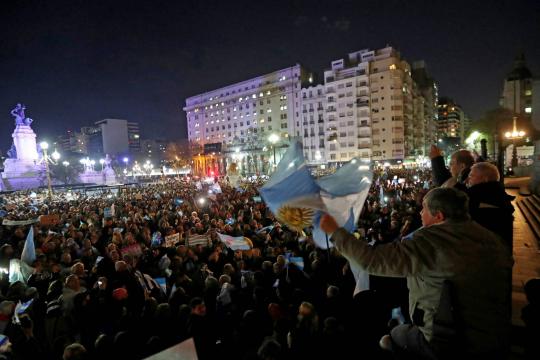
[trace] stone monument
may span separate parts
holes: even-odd
[[[95,171],[94,166],[94,162],[88,157],[80,160],[84,167],[84,171],[79,175],[81,183],[90,184],[97,184],[101,185],[103,182],[103,178],[101,173]]]
[[[42,185],[42,175],[45,170],[44,164],[41,161],[36,144],[36,135],[30,126],[33,120],[25,116],[25,105],[19,104],[11,111],[11,115],[15,117],[15,129],[12,135],[13,141],[11,148],[8,152],[8,158],[4,162],[4,171],[2,174],[2,179],[5,185],[8,190],[16,190],[34,188]]]
[[[105,185],[112,185],[117,183],[116,178],[115,172],[111,166],[111,162],[112,162],[109,156],[109,154],[106,154],[106,156],[104,160],[104,167],[102,171],[103,181]]]

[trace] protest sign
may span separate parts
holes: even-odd
[[[180,238],[178,233],[175,234],[166,236],[165,239],[165,247],[173,247],[178,242]]]
[[[39,221],[41,225],[50,226],[59,224],[60,218],[58,214],[52,214],[50,215],[42,215],[39,217]]]

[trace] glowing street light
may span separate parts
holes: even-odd
[[[505,137],[510,140],[512,140],[513,149],[512,152],[512,159],[511,164],[513,168],[517,166],[518,164],[517,155],[517,151],[515,142],[520,139],[524,137],[526,134],[525,132],[521,130],[517,131],[516,120],[517,119],[514,115],[513,120],[513,128],[512,132],[507,132],[505,133]]]
[[[276,164],[276,160],[275,145],[280,139],[280,136],[277,134],[274,133],[270,135],[268,139],[272,144],[273,150],[273,158],[274,166],[278,165]]]
[[[52,196],[52,189],[51,182],[49,165],[49,161],[47,153],[48,147],[49,149],[49,144],[45,141],[44,141],[40,143],[40,146],[43,151],[43,159],[45,163],[46,168],[46,172],[48,187],[48,197],[51,198]]]

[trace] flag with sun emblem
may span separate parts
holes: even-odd
[[[312,177],[305,163],[301,144],[297,142],[288,149],[271,178],[260,190],[261,195],[277,219],[294,229],[300,231],[306,227],[313,226],[313,239],[320,248],[327,248],[326,236],[319,227],[319,221],[322,214],[327,213],[334,217],[339,225],[350,231],[354,230],[371,184],[372,174],[368,165],[363,163],[358,159],[354,159],[341,167],[333,174],[321,178],[317,180]]]

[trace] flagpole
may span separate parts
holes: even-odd
[[[326,233],[325,232],[325,237],[327,249],[328,253],[327,252],[328,260],[329,265],[331,261],[330,258],[330,250],[328,234]]]

